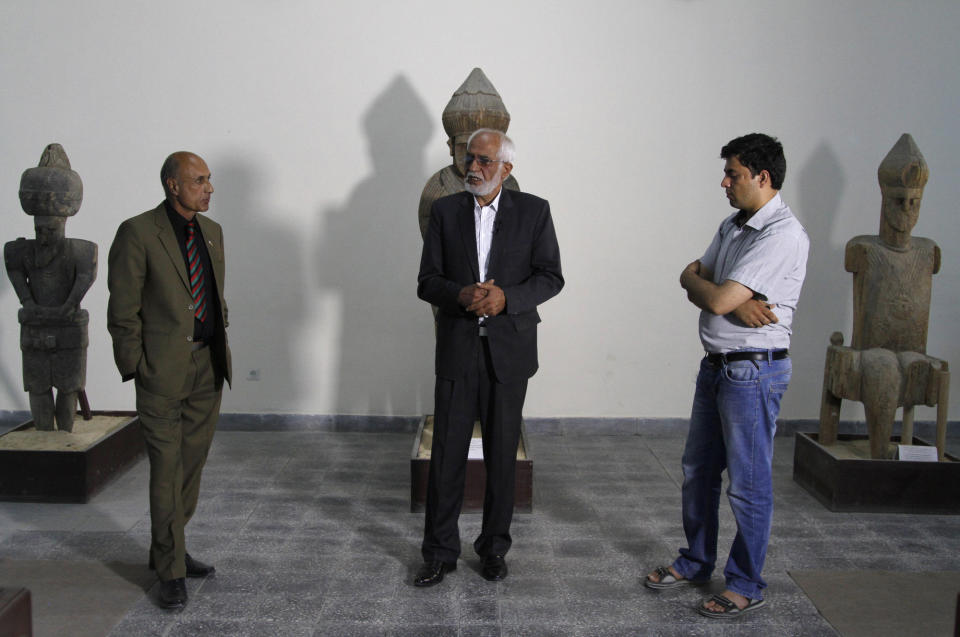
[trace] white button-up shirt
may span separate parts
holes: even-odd
[[[480,282],[487,281],[487,270],[489,263],[489,256],[492,239],[496,226],[495,221],[500,197],[502,193],[502,188],[488,206],[481,206],[475,197],[474,215],[475,219],[475,230]]]

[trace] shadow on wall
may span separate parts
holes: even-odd
[[[426,107],[405,76],[398,75],[364,112],[363,121],[374,173],[354,187],[344,207],[323,210],[317,228],[321,234],[315,242],[317,279],[322,291],[335,291],[342,309],[340,347],[335,410],[337,414],[412,415],[422,413],[432,407],[434,342],[430,306],[416,298],[416,281],[422,245],[417,218],[419,196],[428,175],[424,167],[425,148],[434,128]]]
[[[839,206],[845,187],[844,170],[837,156],[826,142],[820,142],[807,162],[799,171],[797,192],[798,200],[797,213],[808,234],[810,247],[806,276],[791,339],[791,356],[794,360],[793,378],[785,402],[792,396],[816,396],[817,404],[796,410],[818,416],[823,377],[823,368],[830,335],[833,331],[841,330],[849,343],[852,320],[852,296],[850,276],[844,269],[844,254],[847,238],[832,239],[839,218]],[[821,333],[807,326],[825,325],[830,326],[829,332]]]
[[[214,176],[216,209],[212,217],[223,225],[227,265],[225,296],[230,312],[229,338],[233,357],[233,390],[243,390],[245,410],[273,413],[289,412],[302,395],[300,374],[296,373],[293,354],[302,337],[304,314],[304,264],[300,239],[295,228],[287,221],[292,217],[258,198],[264,190],[256,177],[267,172],[266,168],[232,155],[214,159],[211,166]],[[247,382],[251,369],[263,373],[261,382]]]

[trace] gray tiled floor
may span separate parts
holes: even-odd
[[[435,589],[416,589],[409,584],[418,562],[422,515],[409,513],[409,456],[413,435],[392,433],[266,432],[219,431],[205,473],[200,509],[187,531],[191,553],[218,566],[216,577],[189,582],[190,604],[178,614],[155,607],[156,587],[124,616],[111,635],[591,635],[831,635],[835,633],[788,575],[788,570],[816,568],[861,569],[960,570],[960,536],[957,517],[830,513],[792,481],[793,438],[778,438],[775,461],[776,514],[766,569],[770,607],[728,627],[699,617],[691,608],[706,591],[691,589],[653,593],[640,585],[640,573],[671,558],[682,541],[679,519],[679,464],[682,437],[530,435],[535,471],[534,513],[515,516],[509,578],[498,584],[483,581],[469,546],[479,527],[479,515],[462,515],[463,557],[460,568]],[[144,562],[150,528],[146,502],[147,464],[143,460],[86,505],[0,503],[0,555],[7,558]],[[724,500],[720,545],[725,551],[733,534],[732,518]]]

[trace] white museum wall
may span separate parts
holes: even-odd
[[[777,135],[785,145],[789,168],[783,194],[808,230],[812,243],[807,282],[794,327],[794,377],[781,416],[814,419],[818,415],[824,351],[831,331],[851,332],[851,278],[843,270],[843,245],[855,234],[876,234],[880,219],[876,167],[903,131],[913,133],[932,170],[915,235],[933,237],[943,248],[942,272],[935,278],[928,352],[960,365],[956,321],[960,290],[958,79],[960,4],[952,0],[923,2],[816,1],[800,3],[674,1],[488,2],[479,6],[437,1],[401,2],[118,2],[0,2],[0,197],[5,241],[34,233],[17,200],[20,173],[37,162],[46,143],[61,142],[84,183],[84,206],[67,224],[67,236],[92,240],[100,246],[100,275],[82,304],[91,314],[87,391],[94,409],[132,409],[133,386],[119,383],[106,326],[106,255],[118,222],[160,202],[159,166],[168,152],[189,148],[209,161],[216,190],[209,215],[224,225],[235,381],[222,406],[225,412],[399,415],[427,413],[432,405],[433,328],[428,307],[414,296],[420,246],[416,215],[419,193],[429,175],[449,162],[440,115],[450,96],[474,66],[481,66],[504,98],[519,152],[514,171],[523,189],[550,199],[561,246],[567,288],[541,308],[541,370],[529,386],[528,416],[686,417],[701,349],[696,333],[697,313],[676,282],[683,265],[700,256],[729,207],[722,195],[720,147],[733,136],[757,130]],[[16,296],[5,277],[0,283],[0,409],[27,409],[21,383]],[[951,412],[960,415],[960,392],[953,382]],[[858,405],[847,405],[844,418],[863,418]]]

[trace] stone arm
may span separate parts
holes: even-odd
[[[28,282],[25,261],[29,244],[26,239],[21,238],[14,241],[7,242],[4,246],[4,258],[7,274],[21,304],[26,308],[32,308],[36,306]]]
[[[140,239],[130,223],[125,221],[118,230],[108,256],[108,280],[109,298],[107,312],[108,330],[112,336],[115,362],[124,381],[134,377],[143,354],[141,309],[143,288],[146,277],[146,251]]]

